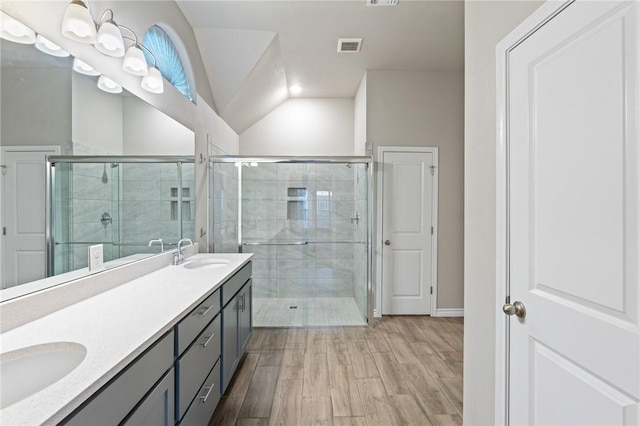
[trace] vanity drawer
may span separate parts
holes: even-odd
[[[203,329],[220,311],[220,289],[218,289],[208,297],[201,303],[187,316],[177,325],[177,352],[178,356],[191,344],[196,337]]]
[[[209,373],[221,354],[221,315],[218,315],[213,321],[201,334],[192,345],[177,362],[178,382],[179,388],[177,413],[178,411],[178,418],[182,418],[187,408],[190,404],[203,384],[203,379]]]
[[[127,367],[113,380],[96,393],[94,397],[74,414],[65,424],[82,426],[91,425],[118,425],[139,402],[173,364],[174,340],[173,331],[171,331]]]
[[[221,396],[219,387],[220,373],[220,361],[218,361],[215,366],[206,379],[184,418],[180,424],[182,426],[200,426],[208,424],[215,410]]]
[[[245,266],[242,267],[239,271],[223,284],[222,289],[222,306],[224,307],[251,277],[252,269],[252,263],[248,262]]]

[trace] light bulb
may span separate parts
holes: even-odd
[[[35,44],[36,36],[35,32],[21,22],[1,11],[0,12],[0,37],[13,42],[24,44]]]
[[[97,76],[101,74],[92,67],[81,60],[77,58],[74,58],[73,65],[73,70],[79,73],[90,76]]]
[[[146,60],[142,51],[137,45],[134,45],[129,48],[126,53],[123,62],[122,69],[127,72],[131,74],[140,76],[144,76],[148,74],[148,69],[147,65]]]
[[[97,34],[95,24],[92,19],[87,7],[81,0],[71,0],[64,13],[62,24],[62,34],[66,37],[75,41],[88,44],[95,44],[97,41]]]
[[[103,54],[114,57],[121,57],[125,55],[124,42],[122,35],[118,26],[113,20],[107,20],[102,23],[97,33],[97,42],[94,47]]]
[[[123,89],[119,84],[107,77],[103,75],[101,75],[98,80],[97,86],[102,90],[109,93],[121,93]]]
[[[141,87],[149,92],[158,94],[163,93],[163,81],[162,76],[159,70],[155,67],[150,67],[148,70],[148,75],[144,76],[141,83]]]
[[[35,47],[42,52],[53,56],[60,57],[66,57],[70,54],[61,48],[61,47],[39,34],[36,37]]]

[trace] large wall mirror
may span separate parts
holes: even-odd
[[[73,56],[58,57],[43,53],[32,44],[22,44],[0,39],[0,108],[1,131],[0,140],[2,175],[0,212],[3,229],[0,265],[0,301],[15,297],[88,274],[87,263],[87,244],[103,243],[106,266],[114,266],[160,252],[160,245],[148,246],[150,240],[163,238],[165,249],[173,247],[181,237],[194,238],[194,132],[125,90],[116,94],[98,89],[98,77],[73,72]],[[43,280],[48,275],[59,276]]]

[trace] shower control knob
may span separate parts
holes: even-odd
[[[385,239],[384,244],[388,246],[392,244],[391,243],[390,240],[386,240]]]

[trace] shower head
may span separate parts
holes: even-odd
[[[352,167],[351,163],[345,163],[345,166],[349,168],[353,168]]]
[[[111,163],[110,166],[111,168],[115,168],[119,166],[119,163]]]

